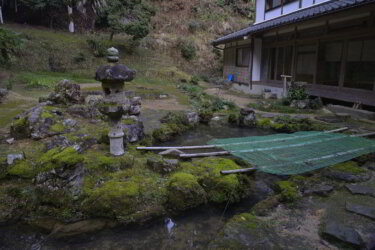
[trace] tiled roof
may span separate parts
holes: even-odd
[[[362,6],[368,4],[375,3],[375,0],[331,0],[318,5],[303,9],[271,20],[256,24],[235,32],[219,38],[212,42],[213,45],[217,45],[225,43],[229,41],[234,40],[240,38],[244,36],[278,27],[298,22],[307,20],[325,15],[334,13],[356,7]]]

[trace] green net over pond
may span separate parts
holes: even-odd
[[[246,161],[253,165],[258,170],[272,174],[283,175],[292,175],[299,174],[322,168],[353,159],[362,155],[375,152],[375,141],[359,137],[353,137],[344,134],[321,132],[311,131],[309,132],[299,132],[291,134],[278,134],[266,136],[258,136],[237,138],[215,139],[208,142],[208,144],[217,146]]]

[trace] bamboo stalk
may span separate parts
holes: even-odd
[[[180,154],[180,158],[189,158],[200,157],[213,156],[224,155],[228,155],[231,153],[226,151],[220,151],[222,152],[217,152],[203,153],[187,154]]]
[[[375,132],[370,132],[368,133],[356,135],[352,135],[349,137],[364,137],[371,136],[375,135]]]
[[[197,146],[176,146],[158,147],[137,147],[137,150],[159,150],[176,149],[182,150],[185,149],[209,149],[216,148],[216,146],[214,145],[199,145]]]
[[[342,127],[344,128],[340,128],[328,131],[324,131],[324,133],[331,133],[344,131],[350,129],[347,127]]]
[[[225,175],[228,174],[243,173],[247,172],[256,171],[256,168],[246,168],[244,169],[228,170],[224,170],[220,171],[220,173]]]

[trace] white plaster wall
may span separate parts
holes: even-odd
[[[255,38],[254,41],[254,48],[253,61],[253,65],[252,80],[255,81],[260,81],[261,75],[261,68],[262,50],[262,40],[258,38]]]
[[[302,0],[302,8],[305,8],[310,6],[313,5],[313,0]]]
[[[265,3],[265,0],[256,0],[256,23],[260,22],[264,20]]]
[[[267,20],[278,17],[281,15],[281,7],[280,7],[278,8],[277,8],[267,11],[265,15],[265,20]]]
[[[285,5],[284,5],[283,9],[283,13],[284,15],[298,10],[299,8],[299,3],[298,1],[294,1],[296,2],[289,3]]]
[[[319,4],[320,3],[330,1],[328,0],[316,0],[315,3],[315,4]]]
[[[258,84],[253,84],[252,89],[247,85],[242,84],[242,85],[235,83],[232,84],[232,89],[243,92],[249,94],[258,95],[262,95],[264,91],[264,89],[268,89],[271,90],[271,93],[275,93],[276,94],[278,99],[281,99],[283,90],[282,88],[274,87],[267,86]]]

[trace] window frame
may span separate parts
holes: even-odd
[[[279,8],[279,7],[282,8],[286,5],[291,3],[299,1],[300,0],[282,0],[280,1],[280,5],[269,7],[271,8],[267,8],[267,0],[265,0],[265,12],[266,12]]]
[[[251,53],[251,47],[249,47],[245,46],[247,47],[242,47],[236,48],[236,54],[235,63],[236,67],[249,67],[250,63]],[[238,60],[239,50],[243,50],[244,51],[247,50],[248,49],[250,53],[249,55],[249,59],[247,63],[243,64],[243,60],[244,56],[243,52],[242,53],[241,64],[238,63]]]

